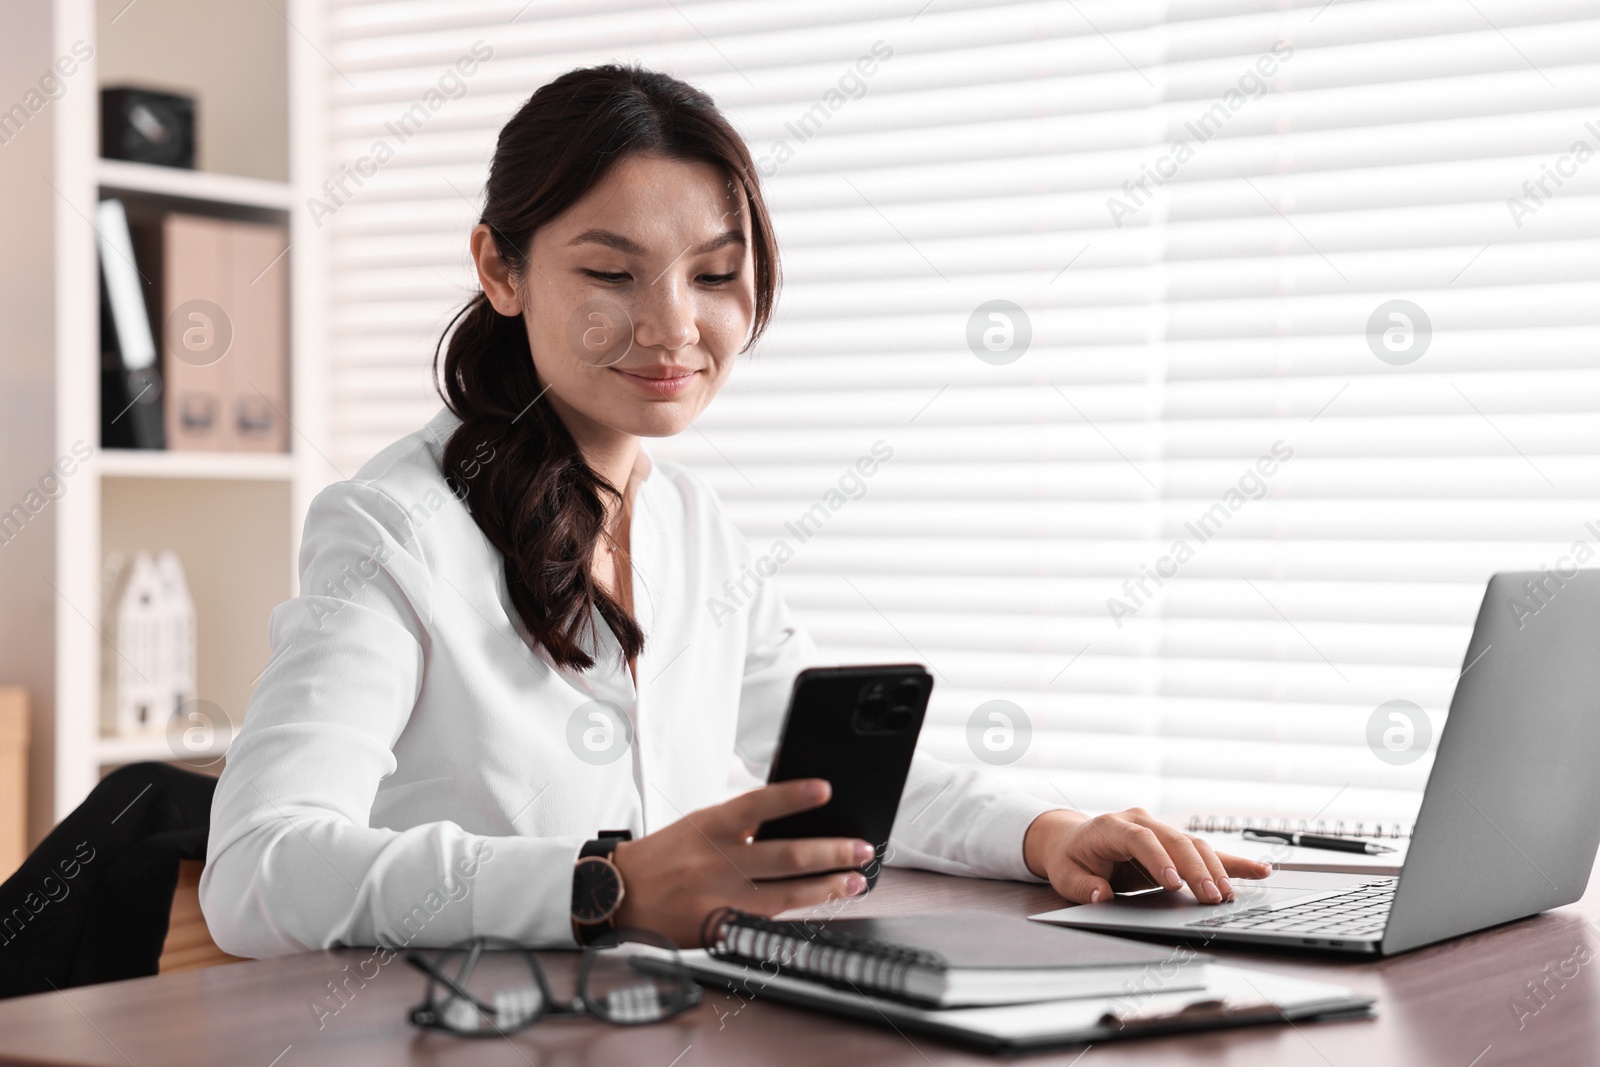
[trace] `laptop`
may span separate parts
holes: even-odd
[[[1390,955],[1501,924],[1576,901],[1586,889],[1600,839],[1600,654],[1600,570],[1579,570],[1570,576],[1534,572],[1497,574],[1490,578],[1442,732],[1405,859],[1397,877],[1278,871],[1262,881],[1235,880],[1236,901],[1219,905],[1198,904],[1186,891],[1157,891],[1030,916],[1036,920],[1104,932],[1209,943],[1288,947],[1335,954]]]

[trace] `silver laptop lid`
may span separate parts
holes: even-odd
[[[1577,900],[1585,890],[1600,841],[1600,570],[1497,574],[1490,580],[1451,703],[1382,942],[1384,953],[1397,952],[1530,915]]]

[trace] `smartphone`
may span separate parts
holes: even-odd
[[[797,675],[767,783],[819,777],[832,783],[830,802],[819,808],[763,823],[755,834],[757,840],[817,837],[848,837],[866,840],[877,849],[876,858],[860,868],[871,886],[876,884],[934,682],[921,664],[808,668]]]

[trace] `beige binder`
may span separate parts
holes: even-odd
[[[162,225],[163,289],[163,344],[168,449],[177,450],[284,452],[288,450],[287,311],[287,232],[283,226],[174,214],[165,215]]]
[[[226,419],[228,351],[231,346],[231,303],[224,224],[221,220],[171,213],[162,219],[162,305],[161,338],[167,448],[176,451],[223,451],[231,448]]]
[[[241,222],[225,223],[231,240],[230,255],[234,350],[229,356],[230,367],[228,408],[232,446],[239,451],[288,452],[287,310],[289,257],[284,254],[289,240],[283,226]]]

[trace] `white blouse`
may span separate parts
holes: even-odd
[[[604,828],[649,833],[732,794],[733,756],[756,781],[764,780],[794,676],[819,656],[769,580],[732,615],[710,605],[754,558],[706,482],[680,465],[642,456],[634,472],[630,538],[635,616],[646,635],[636,686],[609,626],[594,612],[596,666],[586,672],[557,667],[516,620],[499,554],[443,480],[441,448],[460,421],[443,408],[424,428],[389,446],[349,480],[323,490],[308,510],[300,559],[301,595],[275,607],[270,620],[271,659],[256,689],[216,790],[200,898],[210,932],[223,951],[257,957],[344,945],[439,945],[490,934],[537,946],[573,946],[569,917],[572,867],[582,844]],[[891,839],[891,862],[953,873],[1034,880],[1023,863],[1022,840],[1030,821],[1055,805],[1005,789],[981,769],[952,767],[918,754]]]

